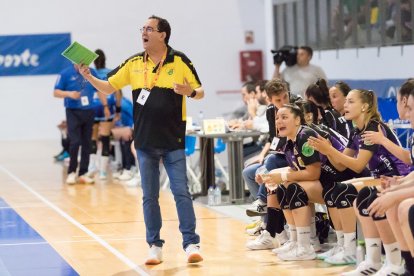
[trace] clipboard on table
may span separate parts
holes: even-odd
[[[67,48],[61,53],[62,55],[73,63],[76,64],[84,64],[88,66],[98,57],[98,54],[97,54],[79,43],[75,41]]]

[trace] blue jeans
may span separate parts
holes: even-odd
[[[183,237],[183,242],[182,244],[184,249],[190,244],[199,244],[200,238],[195,232],[196,222],[192,199],[187,185],[186,164],[186,157],[183,149],[176,150],[152,149],[138,149],[137,154],[141,177],[141,182],[143,193],[143,203],[144,217],[146,228],[146,240],[149,245],[155,245],[161,247],[165,241],[160,238],[160,230],[162,226],[162,221],[159,203],[160,177],[160,172],[159,168],[160,160],[162,159],[170,181],[170,185],[176,205],[179,221],[179,228]]]
[[[251,165],[247,167],[243,170],[243,178],[247,185],[250,192],[250,196],[252,200],[259,199],[263,201],[263,202],[267,202],[267,190],[264,184],[258,184],[255,180],[256,171],[260,166],[265,166],[268,171],[278,168],[286,167],[288,164],[284,155],[282,154],[269,154],[265,159],[263,165],[256,163]]]

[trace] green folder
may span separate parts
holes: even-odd
[[[62,55],[69,60],[75,64],[82,64],[87,65],[89,66],[98,56],[97,54],[79,43],[75,41],[66,49],[62,52]]]

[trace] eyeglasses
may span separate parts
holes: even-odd
[[[161,32],[158,30],[153,28],[153,27],[147,26],[149,27],[144,27],[140,28],[140,32],[142,33],[146,32],[148,33],[157,32]]]

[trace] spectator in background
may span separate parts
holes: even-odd
[[[275,70],[272,78],[284,79],[283,80],[289,83],[290,88],[290,92],[298,95],[303,98],[306,90],[309,85],[316,82],[320,78],[327,79],[326,75],[322,69],[318,66],[310,64],[313,54],[312,48],[307,46],[302,46],[298,48],[297,57],[297,63],[293,66],[287,67],[280,73],[280,68],[281,64],[275,64]]]
[[[232,125],[238,123],[239,121],[248,119],[249,116],[248,111],[248,103],[251,98],[254,98],[255,90],[255,83],[251,82],[248,82],[244,83],[241,89],[241,93],[243,104],[244,105],[240,107],[231,112],[225,115],[229,114],[228,118],[229,120],[228,125],[229,123],[229,127],[232,127]]]
[[[356,29],[357,24],[364,24],[366,20],[366,10],[368,9],[367,0],[343,0],[342,12],[342,19],[340,14],[340,8],[339,3],[336,7],[333,12],[332,21],[334,25],[334,29],[332,32],[332,37],[335,44],[338,44],[340,41],[341,32],[342,34],[342,41],[346,41]],[[355,10],[356,13],[355,18],[353,15]],[[356,20],[353,19],[356,18]]]
[[[91,177],[95,173],[97,165],[95,164],[99,164],[99,180],[106,180],[109,160],[110,146],[110,135],[115,121],[119,120],[119,115],[121,111],[121,96],[120,91],[117,91],[113,94],[106,96],[96,92],[94,96],[95,122],[93,129],[92,142],[92,148],[90,158],[90,163],[88,173]],[[94,61],[95,68],[99,79],[107,80],[107,75],[111,70],[106,67],[106,57],[104,53],[101,49],[98,49],[94,52],[99,55]],[[100,158],[98,163],[96,154],[97,152],[97,144],[98,138],[102,145]]]
[[[78,151],[81,146],[81,156],[78,181],[81,183],[94,183],[93,179],[87,176],[91,146],[92,129],[95,114],[92,103],[94,94],[96,90],[79,72],[80,65],[74,64],[61,72],[55,85],[54,96],[58,98],[64,98],[64,103],[66,110],[66,117],[69,140],[70,141],[69,148],[70,161],[68,171],[68,175],[66,181],[67,184],[76,184],[76,172],[78,164]],[[90,69],[91,75],[97,77],[95,70]]]
[[[111,131],[115,140],[119,140],[121,148],[122,156],[122,172],[118,174],[113,174],[113,178],[116,178],[122,181],[130,181],[133,175],[131,168],[135,163],[135,158],[131,151],[131,144],[133,140],[133,103],[128,99],[122,96],[121,103],[121,116],[120,120],[116,122],[115,127]],[[136,181],[127,182],[128,186],[136,186],[139,182],[135,180]]]
[[[401,23],[400,21],[401,31],[401,41],[404,42],[408,42],[412,40],[412,28],[411,17],[412,19],[411,10],[411,0],[401,0],[400,7],[400,11],[397,10],[397,5],[396,0],[387,0],[386,19],[385,25],[386,29],[386,34],[389,38],[394,39],[396,30],[398,12],[400,12],[400,17]],[[398,41],[400,39],[398,36],[397,39]]]

